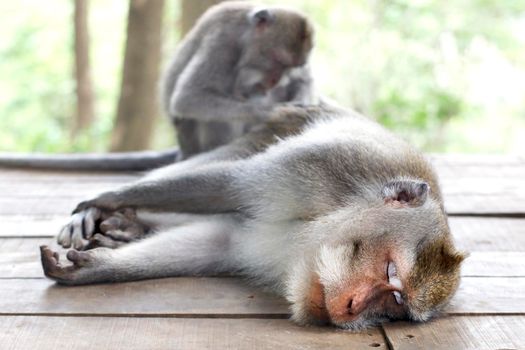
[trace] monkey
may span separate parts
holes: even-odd
[[[197,154],[224,145],[245,134],[256,125],[266,121],[275,105],[287,103],[304,105],[317,103],[308,61],[313,45],[313,25],[307,17],[297,11],[280,7],[264,7],[251,2],[233,1],[218,4],[207,10],[180,43],[165,75],[161,88],[162,104],[176,131],[179,148],[156,153],[152,152],[134,152],[104,155],[62,155],[58,156],[0,154],[0,166],[11,166],[37,168],[95,170],[149,170],[189,158]]]
[[[178,139],[184,158],[224,145],[246,133],[250,128],[268,118],[275,104],[284,103],[311,104],[315,102],[311,75],[307,61],[313,45],[313,26],[305,16],[294,10],[277,7],[265,7],[249,2],[225,2],[212,7],[203,15],[181,43],[165,79],[163,99],[165,110],[176,127]]]
[[[280,139],[298,133],[311,120],[319,115],[320,110],[306,109],[301,107],[288,105],[280,107],[274,111],[272,117],[263,124],[255,127],[247,134],[233,141],[229,144],[195,156],[187,160],[157,169],[144,176],[141,181],[150,180],[169,176],[175,172],[181,173],[214,162],[236,160],[246,158],[262,151]],[[135,211],[128,206],[121,211],[103,211],[93,208],[84,213],[77,213],[73,215],[72,220],[73,225],[64,225],[58,236],[58,243],[66,248],[72,247],[78,250],[99,247],[106,247],[115,248],[120,246],[125,242],[141,238],[151,230],[147,224],[138,220]],[[326,109],[328,101],[325,97],[321,103]],[[93,236],[92,234],[96,229],[99,233]]]
[[[192,159],[156,171],[135,183],[79,203],[74,212],[81,220],[75,219],[66,226],[72,231],[83,225],[87,238],[95,233],[94,211],[113,212],[131,207],[140,222],[147,224],[153,232],[145,237],[115,249],[99,248],[85,251],[69,250],[66,257],[73,265],[61,264],[58,253],[41,245],[41,259],[45,275],[60,284],[75,285],[194,275],[210,276],[222,273],[241,274],[254,283],[266,286],[289,301],[292,319],[299,324],[330,324],[344,329],[357,330],[391,320],[425,321],[438,314],[449,302],[459,285],[461,263],[466,256],[454,247],[436,174],[431,165],[419,151],[375,122],[356,113],[337,107],[322,105],[284,110],[276,117],[288,121],[297,117],[299,129],[248,155],[235,160],[218,160],[185,167]]]

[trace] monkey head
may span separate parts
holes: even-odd
[[[321,237],[318,242],[304,246],[303,259],[295,263],[288,284],[288,298],[292,303],[293,318],[300,323],[331,323],[339,327],[356,330],[384,321],[402,319],[420,321],[425,321],[441,310],[449,301],[459,285],[460,265],[465,256],[454,249],[445,214],[439,202],[430,195],[430,188],[425,182],[411,179],[398,179],[367,188],[368,194],[364,194],[339,211],[314,221],[308,228],[307,237]]]
[[[264,86],[268,89],[276,85],[286,70],[306,64],[313,45],[313,27],[311,23],[303,14],[291,9],[276,7],[270,7],[266,8],[258,7],[248,13],[248,20],[250,24],[250,29],[246,38],[251,43],[245,46],[243,61],[249,62],[250,67],[257,67],[266,77]]]

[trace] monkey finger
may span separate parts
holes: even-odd
[[[107,236],[100,234],[96,233],[93,237],[90,241],[90,242],[89,246],[93,248],[98,247],[104,247],[114,249],[126,244],[125,242],[118,241],[114,240]]]
[[[116,213],[116,215],[110,217],[101,222],[100,227],[101,233],[105,233],[109,231],[120,229],[121,230],[125,230],[125,219]]]
[[[131,232],[124,231],[120,230],[113,230],[106,232],[106,236],[107,236],[114,240],[124,242],[129,242],[137,238],[137,235]]]
[[[101,211],[99,209],[95,208],[89,208],[85,213],[82,230],[83,228],[83,236],[86,240],[87,239],[91,238],[93,234],[94,234],[96,221],[100,219],[101,215]]]
[[[71,241],[74,249],[81,249],[87,244],[87,240],[85,238],[85,229],[86,215],[87,211],[85,212],[81,212],[73,215],[70,226],[72,226]]]
[[[57,237],[57,243],[64,248],[69,248],[71,245],[71,239],[72,231],[73,227],[72,227],[71,223],[69,223],[63,227],[59,233]]]

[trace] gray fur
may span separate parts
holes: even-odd
[[[121,246],[116,249],[99,248],[82,252],[70,251],[67,256],[74,266],[61,266],[57,254],[42,246],[42,260],[45,274],[60,283],[73,285],[187,275],[212,275],[226,272],[241,273],[257,283],[269,286],[290,300],[294,320],[300,323],[318,322],[312,314],[309,289],[316,273],[323,286],[327,303],[341,297],[341,290],[377,257],[375,253],[389,249],[400,275],[405,281],[415,263],[417,254],[431,244],[452,244],[439,188],[433,169],[419,152],[375,123],[352,112],[326,107],[283,109],[277,116],[285,126],[299,119],[295,133],[282,134],[282,138],[272,145],[253,145],[252,151],[233,157],[240,144],[256,139],[249,135],[214,151],[218,158],[205,153],[194,158],[157,170],[138,182],[80,204],[65,232],[77,231],[79,221],[91,231],[83,234],[88,237],[95,233],[94,213],[130,208],[136,211],[137,219],[152,229],[148,237],[125,245],[106,242],[108,247]],[[415,309],[387,309],[380,304],[372,305],[356,317],[335,315],[331,322],[347,329],[359,329],[385,319],[411,318],[423,321],[435,313],[437,305],[429,305]],[[378,277],[382,284],[385,277],[382,271]],[[454,284],[447,293],[454,293]],[[70,237],[66,242],[76,241]]]
[[[166,111],[175,125],[180,147],[185,158],[227,144],[245,134],[256,125],[268,119],[274,106],[280,103],[291,103],[310,104],[314,102],[312,82],[310,71],[306,63],[311,47],[312,26],[305,17],[299,13],[288,9],[276,8],[259,9],[258,5],[248,2],[225,2],[209,9],[181,42],[167,72],[163,88],[163,100]],[[262,30],[250,17],[256,8],[256,13],[270,15],[273,20],[266,22]],[[299,33],[303,30],[308,31],[308,36],[302,44]],[[281,54],[280,61],[272,56]]]

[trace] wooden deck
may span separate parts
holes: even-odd
[[[434,156],[433,160],[440,175],[452,229],[458,246],[471,252],[462,271],[463,279],[459,292],[445,316],[427,324],[393,323],[358,334],[354,334],[330,328],[298,327],[287,320],[287,302],[253,288],[234,278],[176,278],[120,284],[79,287],[59,287],[42,276],[37,246],[51,243],[53,237],[77,202],[106,189],[111,189],[135,178],[136,174],[114,173],[58,173],[0,169],[0,349],[121,349],[316,349],[506,349],[525,348],[525,159],[516,157]]]

